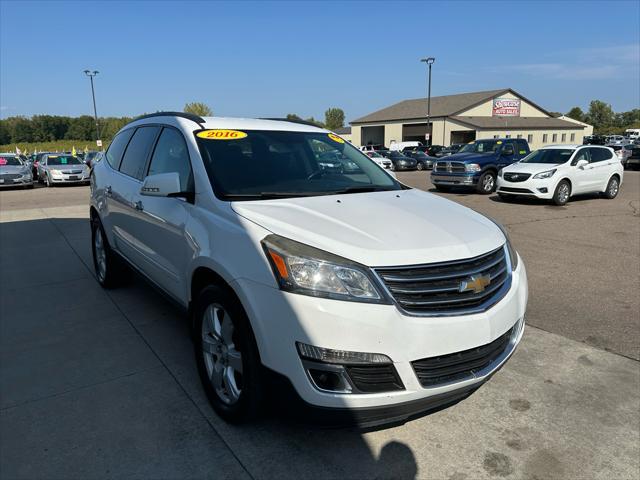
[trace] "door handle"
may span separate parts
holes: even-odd
[[[112,194],[112,187],[110,185],[105,187],[105,194],[110,197]]]
[[[144,209],[144,207],[141,201],[136,201],[134,204],[134,206],[135,210],[139,211],[143,211]]]

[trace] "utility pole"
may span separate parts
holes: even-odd
[[[96,131],[96,143],[98,147],[102,147],[99,133],[99,126],[96,105],[95,94],[93,78],[100,72],[96,71],[84,70],[84,72],[90,79],[92,95],[93,103],[94,115]]]
[[[419,61],[427,63],[428,67],[428,81],[427,104],[427,128],[429,132],[429,147],[432,143],[432,131],[430,123],[430,113],[431,91],[431,75],[432,65],[435,61],[435,57],[426,57],[428,58],[423,58]]]

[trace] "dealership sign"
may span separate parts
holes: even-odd
[[[520,99],[501,98],[497,98],[493,100],[493,107],[492,116],[520,116],[520,105],[521,103]]]

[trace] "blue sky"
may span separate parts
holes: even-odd
[[[437,57],[433,70],[432,96],[511,87],[549,110],[565,112],[574,105],[586,108],[591,99],[605,100],[618,112],[640,106],[640,2],[550,2],[335,2],[223,3],[155,1],[121,2],[37,2],[0,0],[0,113],[2,117],[43,113],[65,115],[92,114],[89,82],[82,72],[86,67],[101,71],[95,81],[99,116],[132,115],[159,110],[181,110],[186,101],[203,101],[212,107],[216,115],[241,116],[282,116],[291,112],[322,119],[327,107],[343,107],[348,121],[403,99],[425,96],[425,66],[417,60],[426,55]]]

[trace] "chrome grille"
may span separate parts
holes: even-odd
[[[528,179],[531,175],[532,174],[524,173],[510,173],[506,172],[508,173],[503,173],[503,175],[504,179],[510,182],[522,182]]]
[[[436,162],[435,171],[443,173],[456,173],[465,172],[465,164],[460,162],[453,162],[440,161]]]
[[[511,278],[504,246],[488,253],[469,259],[430,264],[398,267],[385,267],[374,269],[400,307],[409,313],[420,315],[452,315],[476,313],[487,310],[504,296],[510,285]],[[489,280],[481,285],[481,280]]]

